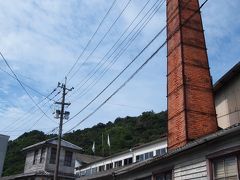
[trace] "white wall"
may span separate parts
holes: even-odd
[[[124,159],[131,158],[132,156],[133,160],[133,163],[137,162],[136,161],[136,156],[139,155],[147,153],[152,151],[154,157],[156,154],[156,150],[160,149],[167,148],[167,141],[165,140],[163,141],[159,141],[153,144],[150,144],[150,145],[137,148],[134,148],[123,154],[117,155],[114,156],[114,155],[109,158],[104,159],[101,161],[99,161],[90,165],[83,169],[79,170],[76,171],[76,174],[84,174],[86,170],[98,167],[104,165],[106,171],[106,164],[113,163],[113,168],[115,168],[114,165],[115,162],[122,160],[122,166],[124,163]]]
[[[215,95],[215,100],[216,110],[218,122],[219,127],[224,128],[226,128],[240,122],[240,75],[239,75],[233,79],[222,87]]]
[[[9,136],[1,135],[0,133],[0,178],[2,174],[3,164],[4,166],[4,161],[7,149],[8,142],[9,138]]]

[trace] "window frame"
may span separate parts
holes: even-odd
[[[49,164],[56,164],[57,148],[53,147],[52,148],[51,146],[50,151]],[[52,152],[54,148],[55,152],[55,156],[54,159],[52,155],[53,153]]]
[[[102,166],[98,166],[98,172],[102,172],[105,171],[105,165],[100,165]]]
[[[157,172],[153,174],[153,180],[157,180],[157,176],[164,175],[164,178],[167,174],[171,173],[171,179],[173,180],[174,178],[173,168],[168,169],[170,168],[166,169],[165,169],[161,171]]]
[[[125,158],[123,161],[123,166],[125,166],[129,165],[133,163],[133,157],[128,157],[130,158]],[[130,160],[131,158],[131,162]],[[125,163],[126,162],[128,163]]]
[[[238,174],[238,178],[240,178],[240,146],[235,146],[237,147],[234,147],[223,150],[210,154],[206,156],[207,160],[207,169],[208,175],[210,180],[214,180],[214,168],[213,164],[214,160],[219,159],[223,159],[228,157],[235,156],[237,159],[237,166]]]
[[[71,167],[72,166],[73,156],[73,152],[71,151],[65,150],[64,161],[64,166]],[[66,156],[69,155],[71,156]]]
[[[45,161],[46,148],[47,147],[42,147],[41,150],[40,158],[39,163],[43,163],[44,159]]]
[[[228,158],[232,157],[236,160],[237,170],[237,178],[239,179],[240,174],[239,173],[239,166],[238,168],[239,162],[239,157],[235,155],[230,155],[232,156],[225,156],[220,158],[216,158],[212,160],[212,171],[213,169],[212,173],[213,171],[213,176],[211,177],[215,180],[218,180],[219,178],[217,179],[215,176],[215,162],[221,160],[224,162],[224,170],[225,168],[225,160]],[[222,177],[225,178],[229,178],[232,176],[227,176],[229,177]],[[225,171],[224,174],[225,175],[226,175]]]
[[[106,170],[110,170],[113,169],[113,163],[112,162],[107,164],[106,165]]]
[[[120,161],[115,161],[114,164],[114,168],[121,167],[123,166],[123,164],[122,160],[118,160]]]
[[[34,150],[33,163],[33,165],[36,165],[37,163],[38,153],[39,149],[35,150]]]

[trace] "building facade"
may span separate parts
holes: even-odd
[[[4,179],[35,180],[52,180],[54,172],[56,165],[57,143],[57,138],[53,138],[27,147],[22,150],[26,153],[26,158],[25,163],[24,172],[21,174],[2,178]],[[83,149],[67,141],[62,140],[61,145],[60,155],[59,170],[59,180],[68,180],[75,179],[74,171],[75,169],[75,163],[77,156],[77,154],[81,152]]]
[[[142,145],[135,147],[117,154],[115,154],[109,157],[104,158],[94,162],[86,164],[85,166],[78,166],[77,168],[76,175],[79,177],[84,177],[88,178],[90,176],[101,173],[102,172],[109,171],[123,167],[125,167],[136,163],[145,161],[151,159],[155,157],[161,156],[167,153],[167,141],[166,137],[155,141]]]
[[[224,128],[230,127],[231,126],[237,123],[240,123],[240,62],[238,62],[232,69],[225,74],[222,78],[218,80],[214,86],[215,101],[218,123],[219,127]]]
[[[81,180],[92,180],[90,179],[99,180],[217,180],[221,179],[222,180],[239,180],[240,176],[240,124],[236,124],[236,125],[209,135],[203,137],[189,143],[182,147],[169,152],[163,156],[155,157],[146,161],[139,162],[117,169],[106,171],[88,177],[84,176],[77,179]]]
[[[0,178],[2,175],[2,171],[4,163],[5,156],[6,154],[7,148],[9,137],[10,136],[2,135],[0,133]]]

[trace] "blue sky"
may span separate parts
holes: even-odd
[[[61,81],[79,56],[113,1],[101,0],[84,1],[80,0],[50,0],[34,1],[12,0],[10,1],[0,1],[0,50],[21,80],[25,83],[44,94],[48,94],[57,86],[57,82]],[[97,72],[80,90],[77,86],[86,80],[86,76],[99,62],[137,15],[147,1],[141,0],[131,0],[127,6],[128,0],[117,0],[103,24],[80,60],[73,72],[80,67],[76,74],[68,83],[69,87],[75,86],[75,90],[67,94],[67,100],[73,103],[68,109],[72,115],[76,114],[118,74],[160,30],[165,24],[165,2],[162,6],[136,39],[96,85],[82,97],[80,93],[100,76]],[[137,76],[133,79],[117,94],[96,113],[78,127],[82,129],[101,122],[105,123],[114,120],[118,117],[133,116],[139,115],[144,111],[152,110],[158,112],[166,109],[166,48],[163,48]],[[210,0],[202,10],[204,27],[211,71],[214,82],[240,60],[239,46],[240,42],[240,17],[239,12],[240,0],[220,0],[216,1]],[[40,105],[52,121],[45,117],[41,118],[42,113],[35,108],[29,111],[34,105],[16,81],[0,70],[1,79],[0,96],[0,116],[1,120],[0,133],[10,135],[12,139],[29,130],[36,129],[48,132],[57,126],[57,120],[53,118],[52,112],[57,108],[52,103],[45,100]],[[167,36],[165,31],[140,58],[104,93],[88,108],[64,127],[65,132],[91,112],[127,79],[161,44]],[[104,39],[94,53],[90,57],[89,55],[125,6],[127,7],[109,33]],[[130,31],[157,0],[149,0],[149,2],[137,20],[129,29]],[[28,89],[36,102],[42,101],[43,97]],[[0,64],[1,69],[10,72],[1,59]],[[80,66],[85,59],[88,60],[84,65]],[[104,68],[108,64],[103,64]]]

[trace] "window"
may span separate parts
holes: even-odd
[[[70,168],[72,163],[72,159],[73,153],[71,151],[65,151],[64,165],[65,166],[69,166]]]
[[[38,152],[38,150],[35,150],[34,153],[33,164],[36,164],[37,160]]]
[[[166,148],[162,148],[161,150],[160,148],[161,154],[162,155],[163,155],[167,153],[167,149]]]
[[[121,167],[122,165],[122,160],[118,161],[117,160],[114,164],[114,167]]]
[[[237,156],[229,156],[224,158],[213,160],[213,179],[216,180],[238,180],[239,176],[238,167],[238,160]]]
[[[132,164],[132,158],[126,158],[128,159],[124,159],[124,165],[127,165]]]
[[[145,159],[143,160],[146,160],[153,157],[153,152],[147,152],[149,153],[145,153]]]
[[[93,168],[92,169],[92,174],[93,174],[97,173],[97,167]]]
[[[56,150],[57,152],[56,148],[51,148],[50,160],[50,164],[55,164],[56,158]]]
[[[104,171],[104,165],[100,166],[99,167],[99,172],[100,172]]]
[[[113,163],[110,163],[106,165],[106,170],[109,170],[113,168]]]
[[[87,173],[84,175],[89,176],[91,175],[91,169],[87,169],[86,172]]]
[[[144,154],[140,154],[142,155],[137,155],[136,158],[136,162],[139,162],[144,160]]]
[[[168,172],[161,173],[155,176],[155,180],[172,180],[172,171],[166,171]]]
[[[80,176],[85,176],[86,174],[86,170],[82,171],[80,171]]]
[[[152,152],[148,152],[144,154],[137,155],[136,158],[136,162],[138,162],[146,160],[153,157],[153,152],[151,151]]]
[[[149,153],[145,153],[145,160],[149,159]]]
[[[149,157],[152,158],[153,156],[153,152],[149,152]]]
[[[44,160],[46,149],[47,148],[42,148],[41,151],[40,160],[40,162],[41,164]]]
[[[166,152],[166,148],[164,148],[156,150],[156,156],[161,156],[165,154],[166,154],[167,150]]]

